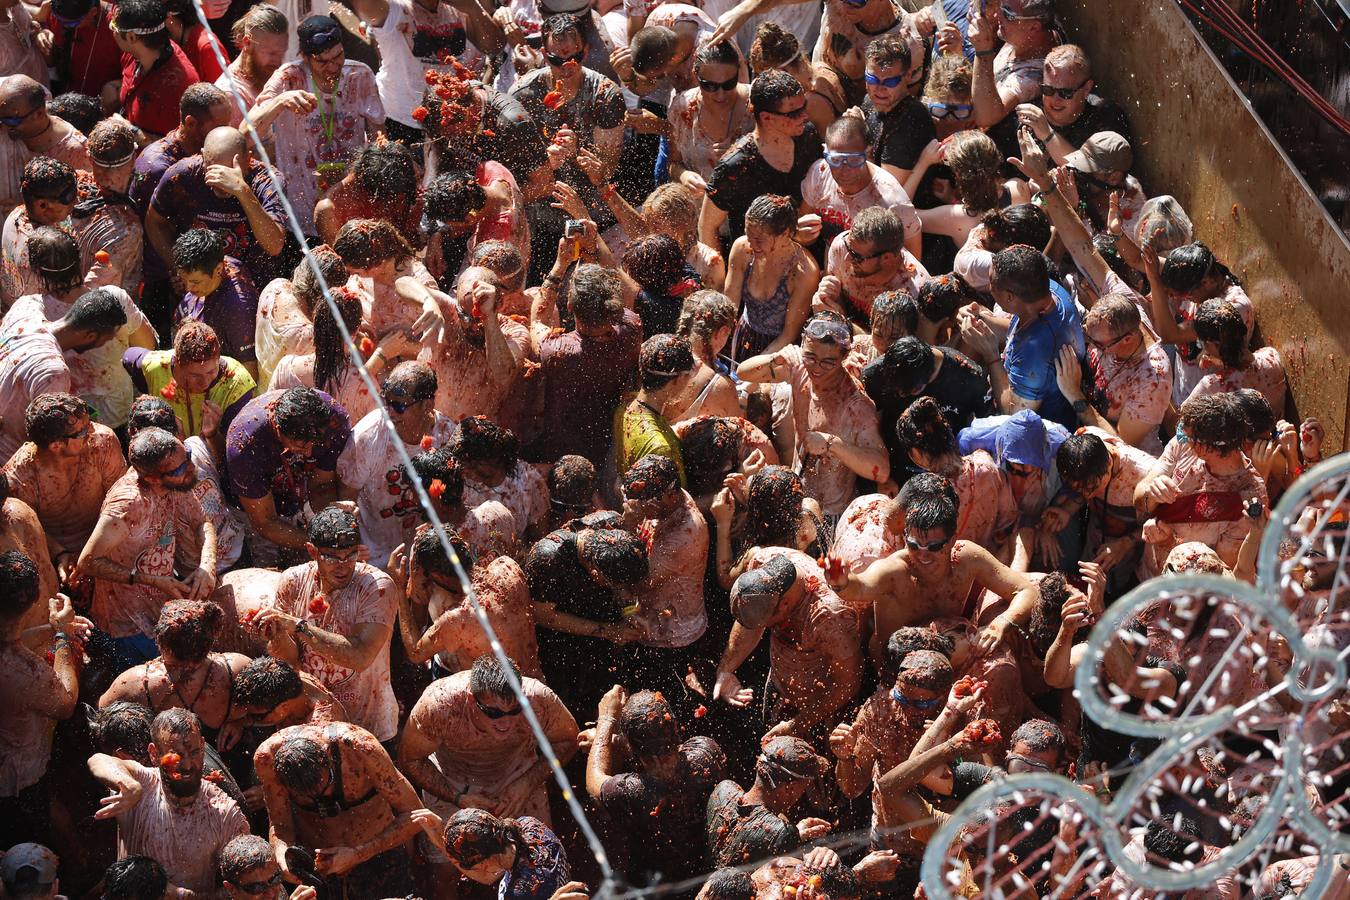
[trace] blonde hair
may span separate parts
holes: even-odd
[[[231,27],[231,40],[237,50],[242,48],[243,41],[255,32],[283,35],[287,34],[290,27],[286,16],[276,7],[264,1],[251,7]]]
[[[663,220],[671,225],[671,230],[678,233],[677,241],[686,252],[693,245],[697,234],[697,225],[701,207],[701,194],[695,189],[677,182],[667,182],[653,190],[644,203],[642,210],[644,220],[650,228],[654,228],[657,221]]]
[[[961,54],[947,55],[939,55],[933,62],[923,90],[924,97],[943,102],[967,102],[971,101],[972,83],[972,70],[969,62]]]
[[[951,168],[967,214],[975,216],[1000,207],[1001,186],[999,174],[1003,159],[994,141],[981,131],[969,130],[956,133],[951,139],[945,151],[945,162]]]

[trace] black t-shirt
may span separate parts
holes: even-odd
[[[714,205],[727,213],[731,242],[744,233],[744,216],[750,205],[757,197],[767,194],[777,194],[791,197],[794,207],[800,206],[802,182],[812,165],[823,156],[821,140],[813,125],[808,123],[803,133],[795,139],[793,165],[789,171],[783,172],[772,167],[760,153],[752,133],[740,139],[715,167],[708,181],[707,194]]]
[[[483,132],[478,135],[476,148],[480,158],[497,161],[509,169],[519,185],[523,186],[532,174],[547,162],[547,145],[541,128],[519,100],[507,94],[486,88],[487,98],[482,115]]]
[[[969,425],[972,419],[993,414],[994,410],[989,380],[983,368],[959,351],[944,346],[937,348],[943,357],[943,362],[935,378],[918,396],[930,396],[936,401],[953,431],[958,432]],[[916,398],[902,394],[888,374],[884,356],[865,366],[862,375],[864,388],[877,407],[882,437],[892,455],[892,465],[906,462],[896,454],[895,426],[899,417]]]
[[[916,97],[907,97],[887,113],[878,113],[869,96],[862,104],[866,124],[870,160],[878,165],[889,165],[905,170],[912,170],[916,165],[923,150],[936,136],[935,126],[927,108]]]
[[[1051,128],[1077,149],[1093,134],[1104,131],[1115,131],[1133,143],[1128,121],[1124,112],[1117,104],[1091,93],[1083,113],[1075,122],[1062,127]],[[1017,115],[1008,115],[996,125],[987,131],[1005,157],[1020,157],[1020,149],[1017,139]],[[1038,98],[1036,105],[1042,105]]]
[[[577,541],[580,532],[594,526],[588,525],[583,518],[570,522],[536,542],[529,552],[524,569],[532,600],[553,603],[559,611],[595,621],[618,622],[621,617],[612,589],[597,585],[579,559]]]
[[[717,785],[708,799],[706,817],[706,832],[711,867],[742,865],[756,860],[742,857],[741,846],[743,834],[754,834],[757,845],[772,849],[770,856],[791,853],[801,842],[795,825],[759,804],[746,804],[742,802],[744,791],[734,781],[726,780]],[[758,854],[755,858],[762,858],[763,854]]]

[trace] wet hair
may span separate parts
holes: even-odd
[[[49,226],[40,226],[32,231],[26,242],[30,269],[36,272],[45,292],[55,294],[61,294],[79,287],[83,283],[84,269],[77,240],[72,234],[62,229]]]
[[[922,389],[932,377],[936,366],[931,346],[916,336],[908,335],[898,339],[887,348],[882,357],[882,370],[887,380],[891,381],[902,393],[912,394]]]
[[[1051,224],[1047,214],[1038,206],[1029,202],[987,212],[981,220],[981,225],[993,242],[1002,247],[1024,244],[1034,248],[1043,248],[1049,243],[1051,236]]]
[[[581,21],[577,16],[570,13],[559,13],[545,17],[540,29],[542,46],[547,47],[551,41],[560,41],[570,34],[579,42],[585,44]]]
[[[1007,291],[1019,301],[1029,303],[1044,299],[1049,293],[1049,271],[1046,258],[1040,251],[1023,243],[1006,248],[994,254],[991,269],[991,286]]]
[[[1227,284],[1240,285],[1238,279],[1221,263],[1204,243],[1196,241],[1176,248],[1169,253],[1161,269],[1161,281],[1168,290],[1177,293],[1188,293],[1196,289],[1207,277],[1218,274]]]
[[[898,65],[902,70],[908,70],[912,63],[912,54],[907,42],[900,36],[893,34],[888,34],[880,37],[868,44],[865,55],[866,63],[878,69],[883,69]]]
[[[364,269],[373,267],[389,259],[400,261],[413,258],[414,250],[389,221],[381,219],[351,219],[341,227],[331,246],[351,269]]]
[[[915,650],[903,657],[898,669],[898,679],[911,686],[922,689],[944,694],[950,689],[955,678],[955,674],[948,657],[930,650]]]
[[[351,163],[351,170],[356,184],[379,206],[411,203],[416,199],[418,187],[418,177],[415,159],[410,151],[403,143],[396,141],[376,142],[364,144]]]
[[[108,335],[123,327],[127,321],[125,311],[118,296],[106,287],[90,290],[76,301],[62,319],[72,328],[100,335]]]
[[[1074,44],[1060,44],[1047,53],[1044,62],[1045,67],[1053,68],[1061,70],[1079,66],[1087,77],[1091,78],[1091,70],[1090,59],[1082,47]]]
[[[959,498],[954,491],[926,493],[914,499],[906,508],[906,529],[912,528],[919,532],[938,530],[950,537],[955,534],[959,516]]]
[[[647,197],[642,206],[642,215],[649,228],[664,220],[682,233],[676,238],[686,251],[697,241],[697,222],[700,214],[702,194],[695,189],[678,182],[667,182],[653,190]]]
[[[677,333],[691,339],[696,336],[706,342],[710,341],[717,330],[727,327],[734,327],[737,313],[735,304],[724,294],[716,290],[704,289],[695,292],[685,299],[683,305],[677,327]]]
[[[949,636],[936,631],[929,627],[906,626],[895,630],[887,640],[885,654],[886,661],[889,669],[893,671],[899,669],[902,663],[909,655],[918,651],[926,651],[950,659],[955,650],[955,641]]]
[[[494,654],[488,653],[478,657],[471,665],[468,683],[469,692],[476,698],[489,697],[506,700],[514,698],[515,693],[508,675],[508,670]],[[508,658],[509,668],[519,682],[523,679],[516,663]]]
[[[801,85],[793,76],[779,70],[769,70],[757,75],[751,83],[750,96],[750,103],[757,121],[760,114],[777,113],[784,101],[790,98],[804,95],[804,90]]]
[[[519,442],[512,431],[497,424],[487,417],[479,415],[469,417],[463,420],[448,444],[450,451],[460,463],[499,463],[508,473],[515,469],[518,460]]]
[[[1027,632],[1032,645],[1042,657],[1046,654],[1057,636],[1061,623],[1063,606],[1069,596],[1069,588],[1067,580],[1062,572],[1056,571],[1048,574],[1040,581],[1037,603],[1033,609]]]
[[[289,439],[299,441],[316,441],[322,438],[333,417],[333,413],[317,391],[312,388],[297,387],[288,389],[277,399],[272,411],[273,419],[279,432]]]
[[[214,229],[202,228],[193,228],[179,236],[175,241],[173,247],[173,260],[175,267],[181,271],[192,272],[210,273],[225,260],[226,242],[224,236]]]
[[[458,579],[458,573],[450,558],[446,553],[435,530],[431,528],[426,528],[417,534],[412,543],[412,556],[424,571]],[[458,531],[447,527],[445,531],[446,538],[466,571],[472,569],[475,561],[473,551]]]
[[[955,316],[958,309],[972,302],[978,302],[978,295],[959,274],[951,273],[927,280],[920,288],[917,300],[918,311],[927,321],[935,323],[949,322]]]
[[[1012,734],[1008,743],[1009,749],[1023,743],[1033,752],[1055,752],[1058,758],[1062,758],[1066,744],[1064,733],[1056,723],[1043,719],[1031,719],[1021,724]]]
[[[852,900],[861,896],[862,886],[858,876],[850,867],[841,862],[833,862],[825,866],[817,867],[804,864],[800,867],[801,873],[809,878],[818,876],[821,880],[818,890],[821,896],[830,898],[830,900]]]
[[[122,701],[117,701],[103,708],[91,710],[88,719],[91,739],[97,752],[113,755],[120,753],[143,763],[149,762],[148,747],[151,740],[151,723],[155,715],[154,711],[144,704]]]
[[[156,642],[162,653],[167,650],[177,659],[189,663],[199,663],[207,658],[224,623],[224,615],[220,606],[210,601],[184,600],[174,600],[167,603],[161,608],[154,634]]]
[[[637,74],[642,75],[670,62],[677,50],[679,38],[675,31],[666,27],[649,25],[636,32],[631,39],[629,45],[633,69]]]
[[[282,741],[273,754],[273,766],[278,781],[285,787],[307,794],[316,793],[323,784],[325,774],[330,771],[331,759],[327,746],[307,737],[297,735]]]
[[[899,253],[903,248],[904,228],[897,215],[888,207],[870,207],[858,213],[854,218],[848,233],[852,241],[872,244],[875,253],[886,252]]]
[[[711,873],[705,885],[707,897],[711,900],[754,900],[756,892],[750,873],[725,866]]]
[[[88,135],[87,147],[92,161],[97,165],[112,168],[129,163],[135,155],[138,149],[136,131],[129,123],[119,118],[115,119],[109,118],[97,123]]]
[[[697,496],[714,492],[721,488],[724,478],[739,467],[743,448],[742,432],[735,419],[722,417],[701,417],[692,422],[681,439],[681,452],[688,488],[691,494]]]
[[[516,847],[517,859],[529,859],[529,849],[522,831],[516,820],[499,818],[482,809],[466,808],[458,811],[445,822],[444,835],[447,855],[459,866],[464,869],[472,868],[512,847]]]
[[[439,497],[432,495],[432,501],[449,508],[457,507],[463,501],[464,481],[463,471],[459,463],[449,450],[444,447],[421,452],[411,458],[412,469],[425,490],[431,493],[433,484],[438,480],[441,484],[441,492]]]
[[[162,900],[168,888],[168,875],[163,866],[150,856],[134,855],[121,858],[108,865],[102,878],[104,900]]]
[[[233,678],[233,702],[242,708],[274,710],[283,703],[301,696],[303,692],[303,683],[298,671],[286,662],[271,656],[261,656],[252,660]]]
[[[664,756],[675,751],[681,743],[681,730],[665,697],[659,691],[641,690],[631,695],[624,704],[619,717],[618,727],[632,752],[640,758],[651,759]]]
[[[237,884],[238,879],[253,870],[265,866],[275,858],[272,846],[266,838],[252,834],[242,834],[234,837],[221,849],[219,859],[220,874],[223,880],[232,884]]]
[[[139,472],[145,474],[154,474],[156,469],[173,455],[177,450],[184,449],[180,440],[172,433],[164,429],[151,427],[141,430],[129,441],[127,458],[129,463]]]
[[[486,204],[486,192],[471,172],[457,171],[438,175],[427,187],[424,194],[424,215],[430,221],[444,223],[465,223],[472,214],[482,210]]]
[[[1111,461],[1110,453],[1104,440],[1096,434],[1084,432],[1070,435],[1060,446],[1056,453],[1056,466],[1064,482],[1075,491],[1093,484],[1109,472]]]
[[[1232,303],[1217,299],[1210,299],[1201,304],[1192,321],[1199,341],[1217,343],[1219,356],[1225,367],[1231,370],[1241,368],[1247,342],[1247,329],[1240,312]]]
[[[163,25],[169,12],[163,0],[120,0],[114,20],[114,30],[125,29],[148,29]],[[161,27],[156,31],[135,36],[150,49],[161,49],[169,44],[169,36],[166,28]]]
[[[78,183],[75,170],[66,163],[44,156],[38,156],[31,159],[24,165],[20,181],[21,192],[24,202],[28,205],[31,213],[31,201],[38,199],[59,198],[76,192]]]
[[[526,274],[520,250],[507,241],[496,240],[483,242],[475,246],[470,257],[470,265],[486,268],[497,276],[501,289],[507,292],[517,292],[523,289]]]
[[[244,40],[256,32],[278,35],[288,35],[290,25],[286,17],[278,8],[267,3],[260,3],[251,7],[239,18],[234,22],[230,32],[231,41],[237,51],[241,48]]]
[[[918,308],[913,297],[906,291],[898,290],[884,291],[873,299],[871,311],[871,318],[873,329],[878,323],[887,322],[897,337],[913,334],[918,328]]]
[[[1119,337],[1138,331],[1142,320],[1138,305],[1128,295],[1116,293],[1103,296],[1092,307],[1083,318],[1083,324],[1085,328],[1089,326],[1104,325],[1114,337]]]
[[[1187,437],[1192,443],[1209,447],[1221,452],[1228,452],[1239,449],[1247,433],[1248,423],[1240,407],[1226,394],[1190,397],[1183,405],[1181,411],[1182,426]]]
[[[339,383],[352,364],[347,344],[338,325],[331,306],[326,302],[315,306],[313,317],[313,337],[314,353],[313,376],[316,388],[332,395],[336,394]],[[330,289],[331,297],[349,334],[354,336],[362,321],[363,307],[361,296],[355,290],[344,285]]]
[[[577,266],[571,279],[571,308],[577,322],[586,325],[614,325],[621,321],[624,309],[622,301],[622,283],[617,273],[599,265],[587,263]]]
[[[1242,388],[1230,393],[1235,404],[1241,411],[1248,424],[1247,440],[1252,441],[1273,438],[1276,432],[1276,417],[1269,403],[1260,391],[1250,388]]]
[[[715,43],[705,44],[695,50],[694,57],[697,66],[710,65],[725,65],[739,67],[741,61],[741,57],[735,45],[729,39]]]
[[[1172,195],[1162,195],[1148,199],[1140,211],[1135,233],[1143,240],[1153,237],[1153,252],[1166,255],[1175,249],[1193,241],[1193,224],[1180,204]]]
[[[764,22],[757,27],[749,55],[749,61],[752,69],[757,72],[763,72],[784,67],[801,55],[800,43],[795,35],[773,22]]]
[[[1001,206],[1002,183],[999,176],[1004,159],[993,140],[981,130],[959,131],[951,137],[944,154],[945,164],[951,169],[967,216],[977,216]]]
[[[969,102],[972,95],[973,71],[969,61],[961,54],[939,54],[932,62],[922,94],[925,97],[944,102]]]
[[[37,568],[29,557],[18,551],[11,550],[0,553],[0,620],[13,622],[25,615],[38,599],[39,586]]]
[[[796,546],[796,535],[802,512],[802,501],[805,496],[801,478],[798,474],[783,466],[765,466],[749,480],[746,507],[745,546]]]
[[[355,546],[360,543],[359,529],[356,516],[347,510],[335,506],[331,506],[319,512],[310,522],[307,531],[308,542],[319,548],[345,548]]]
[[[1147,822],[1142,844],[1147,852],[1178,865],[1188,864],[1198,865],[1204,856],[1198,827],[1193,819],[1185,816],[1158,816]]]
[[[175,413],[170,405],[163,399],[146,395],[140,395],[133,402],[127,424],[127,432],[129,439],[145,428],[159,428],[174,434],[178,434],[179,424]]]
[[[610,584],[628,586],[636,585],[647,577],[649,568],[646,545],[643,539],[634,534],[615,528],[596,528],[585,531],[586,539],[577,546],[578,556],[596,570]]]
[[[207,119],[210,115],[212,109],[221,102],[228,102],[227,95],[212,83],[204,82],[198,82],[187,87],[179,100],[180,123],[186,120],[189,115],[201,121]]]
[[[315,308],[322,302],[323,294],[319,281],[311,267],[311,261],[317,266],[330,290],[343,285],[348,281],[349,272],[343,259],[329,245],[322,245],[308,252],[307,257],[297,265],[292,275],[291,283],[293,293],[307,316],[312,317]]]
[[[553,465],[545,478],[551,501],[554,506],[582,510],[590,506],[595,490],[596,471],[593,462],[582,456],[571,454],[560,457]]]
[[[649,338],[642,344],[639,355],[639,382],[644,391],[653,391],[661,389],[678,377],[691,371],[695,365],[691,344],[687,338],[669,334],[660,334]]]
[[[673,490],[678,490],[680,486],[679,470],[672,458],[656,454],[648,454],[633,463],[622,476],[622,487],[624,496],[631,500],[645,500],[658,498]]]
[[[206,362],[214,359],[218,360],[223,355],[219,339],[213,328],[201,320],[190,320],[183,323],[174,337],[173,346],[173,358],[175,362],[192,364]]]
[[[788,234],[794,231],[797,225],[797,212],[791,198],[777,194],[764,194],[757,197],[752,201],[745,214],[746,223],[762,227],[776,235]]]
[[[167,738],[197,736],[200,740],[202,730],[200,721],[197,715],[191,711],[180,707],[173,707],[157,713],[150,723],[150,735],[153,742],[162,746]]]
[[[898,418],[896,423],[897,449],[903,456],[916,449],[934,459],[958,452],[958,444],[955,435],[935,399],[928,396],[920,396],[913,401]]]
[[[52,393],[39,395],[31,401],[25,411],[25,424],[28,440],[43,448],[66,437],[72,422],[90,414],[85,402],[69,393]]]
[[[856,116],[841,116],[834,121],[826,128],[825,137],[827,144],[831,142],[860,142],[866,144],[866,124],[862,119]]]
[[[624,253],[622,261],[623,268],[643,290],[659,294],[666,294],[678,282],[684,278],[686,265],[684,251],[674,239],[662,234],[651,234],[639,238],[630,243]]]
[[[48,113],[60,118],[73,126],[84,135],[89,135],[94,126],[106,118],[99,98],[86,94],[71,91],[58,95],[47,104]]]

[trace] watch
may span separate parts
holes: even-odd
[[[309,631],[309,625],[307,619],[301,618],[297,620],[294,631],[298,634],[307,634]]]
[[[1072,409],[1076,415],[1082,415],[1089,407],[1089,403],[1084,399],[1080,399],[1072,402]]]

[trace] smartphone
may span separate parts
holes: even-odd
[[[582,237],[585,232],[585,220],[569,219],[565,221],[564,232],[564,238]]]

